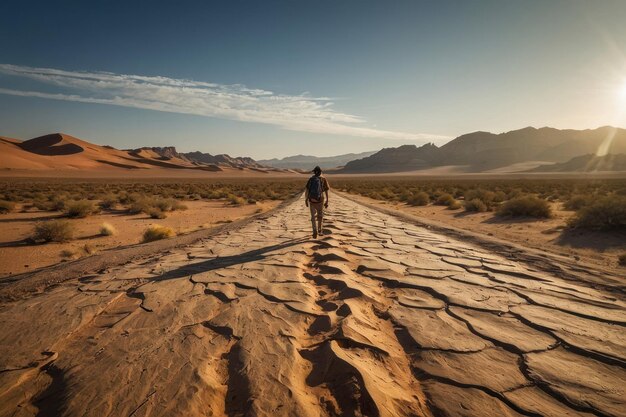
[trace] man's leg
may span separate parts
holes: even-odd
[[[323,203],[319,203],[319,207],[317,209],[317,218],[318,228],[317,228],[319,235],[323,234],[323,230],[322,225],[323,227],[323,222],[324,208]]]
[[[317,212],[315,203],[309,203],[310,212],[312,229],[313,233],[313,237],[315,238],[317,237],[316,220],[316,212]]]

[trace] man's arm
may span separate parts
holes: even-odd
[[[325,206],[327,209],[329,202],[329,188],[330,188],[327,180],[324,177],[325,188],[324,186],[325,200]]]
[[[308,208],[309,202],[309,183],[308,181],[305,187],[305,204]]]

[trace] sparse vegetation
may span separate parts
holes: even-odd
[[[111,224],[107,223],[103,223],[100,227],[99,231],[101,236],[111,236],[116,234],[117,232],[115,228]]]
[[[87,200],[81,200],[77,201],[73,201],[66,204],[65,211],[67,216],[71,218],[84,218],[98,212],[98,209],[94,203],[94,202]]]
[[[580,209],[590,204],[593,200],[593,196],[589,195],[577,195],[572,196],[563,203],[564,209],[569,210],[575,211]]]
[[[615,231],[622,230],[626,230],[626,196],[618,195],[609,195],[597,199],[579,209],[569,223],[572,227],[596,230],[610,230]]]
[[[461,208],[462,206],[462,205],[458,200],[454,200],[448,205],[448,209],[451,210],[457,210]]]
[[[175,236],[175,232],[171,228],[155,224],[151,226],[146,229],[143,235],[143,242],[145,243],[172,237]]]
[[[547,201],[530,195],[516,197],[507,201],[500,206],[497,212],[499,216],[516,217],[550,218],[552,215],[552,211],[550,206]]]
[[[430,200],[430,198],[428,194],[424,192],[417,192],[417,193],[411,196],[407,199],[407,203],[410,205],[415,206],[424,206],[429,204]]]
[[[164,219],[167,217],[166,213],[161,210],[157,208],[151,208],[147,214],[152,218],[155,219]]]
[[[68,220],[48,220],[40,223],[35,226],[33,237],[33,240],[37,241],[52,242],[65,242],[71,240],[74,234],[74,227]]]
[[[450,206],[455,201],[454,197],[450,194],[448,193],[444,193],[440,195],[436,198],[435,204],[437,205]]]
[[[464,207],[466,211],[471,212],[485,212],[488,210],[488,206],[484,203],[484,201],[478,198],[475,198],[468,201],[465,201]]]
[[[15,203],[14,203],[10,201],[0,200],[0,214],[3,214],[8,213],[14,211],[16,206]]]

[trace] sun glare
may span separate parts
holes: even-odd
[[[626,77],[622,82],[621,87],[620,85],[618,93],[621,100],[626,103]]]

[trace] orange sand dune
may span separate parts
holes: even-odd
[[[204,176],[209,172],[219,172],[228,175],[265,174],[269,172],[280,174],[276,169],[242,168],[238,169],[212,164],[198,164],[177,157],[165,158],[152,150],[144,149],[134,151],[117,149],[107,146],[100,146],[63,133],[53,133],[22,142],[17,139],[0,137],[0,176],[66,176],[86,175],[100,177],[113,176],[111,177],[125,176],[129,174],[154,177],[181,176]]]

